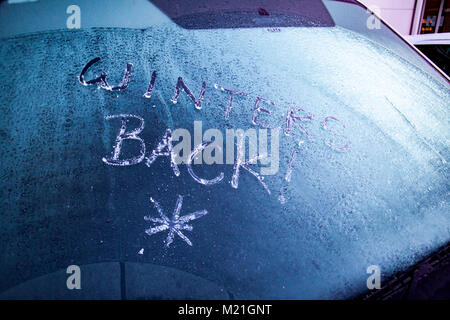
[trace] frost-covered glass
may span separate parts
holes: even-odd
[[[184,28],[167,18],[145,29],[91,28],[76,30],[56,30],[11,36],[0,39],[0,102],[2,114],[0,118],[1,181],[0,196],[0,292],[71,265],[120,262],[139,263],[148,269],[164,267],[182,285],[195,283],[209,293],[213,282],[229,298],[348,298],[366,291],[367,266],[379,265],[386,276],[408,266],[450,239],[449,172],[449,82],[383,24],[380,30],[365,31],[366,10],[351,3],[323,1],[333,20],[333,26],[219,28],[207,29]],[[279,128],[279,167],[275,175],[259,175],[263,163],[247,164],[256,174],[242,167],[237,182],[234,164],[174,164],[164,150],[168,142],[166,134],[182,127],[193,134],[195,121],[201,121],[201,130],[216,129],[225,134],[226,129]],[[154,291],[138,298],[189,298],[184,291],[160,289],[174,284],[154,275],[135,286],[161,282]],[[113,154],[121,130],[134,131],[135,139],[123,140],[120,154]],[[344,10],[359,18],[361,25],[348,26],[341,22]],[[88,62],[100,57],[87,69],[80,82],[79,75]],[[133,159],[126,163],[112,160]]]

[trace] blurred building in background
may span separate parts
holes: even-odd
[[[445,72],[450,75],[450,0],[359,0],[364,4],[381,17],[410,42],[416,46]]]
[[[388,23],[409,40],[415,44],[419,43],[432,42],[436,43],[439,42],[448,44],[450,39],[450,0],[359,0],[364,4],[376,12]]]

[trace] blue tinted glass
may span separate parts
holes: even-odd
[[[110,28],[53,29],[7,35],[0,40],[1,161],[0,216],[0,289],[6,297],[22,297],[34,292],[53,298],[102,296],[102,287],[115,298],[120,298],[120,281],[112,281],[97,287],[106,278],[126,277],[128,298],[181,298],[204,297],[256,299],[348,298],[366,291],[367,266],[379,265],[387,276],[416,262],[418,258],[450,240],[449,191],[449,82],[384,26],[374,34],[341,23],[343,5],[364,24],[368,15],[362,7],[349,3],[323,1],[333,26],[225,28],[191,29],[180,26],[152,4],[152,14],[158,22],[145,28]],[[86,285],[98,288],[75,293],[58,289],[59,281],[65,285],[67,266],[74,264],[87,269]],[[168,146],[176,147],[189,140],[189,150],[180,154],[185,163],[176,163]],[[210,145],[197,149],[204,159],[195,158],[194,150],[208,140],[216,141],[214,153]],[[248,135],[243,146],[230,134],[239,130]]]

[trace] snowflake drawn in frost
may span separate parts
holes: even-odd
[[[183,230],[192,231],[193,229],[192,225],[187,224],[189,221],[197,219],[207,214],[207,210],[198,211],[180,217],[180,213],[183,201],[183,197],[180,195],[178,195],[177,203],[172,216],[172,219],[169,219],[163,212],[158,202],[151,198],[150,199],[157,211],[160,217],[156,218],[149,216],[145,216],[143,220],[154,222],[152,223],[159,224],[144,231],[150,236],[160,232],[168,230],[168,235],[165,241],[166,247],[169,247],[174,240],[175,233],[189,245],[192,246],[192,242],[182,233]]]

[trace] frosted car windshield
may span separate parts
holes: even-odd
[[[158,1],[144,2],[153,19],[146,28],[93,25],[76,29],[45,28],[31,34],[26,26],[12,24],[0,40],[1,151],[0,282],[1,297],[102,298],[253,298],[260,299],[351,298],[366,291],[367,266],[379,265],[386,276],[409,266],[450,239],[449,176],[449,82],[435,67],[374,17],[375,28],[368,28],[369,13],[353,1],[302,1],[299,8],[287,1],[272,9],[268,1],[244,2],[228,7],[212,0],[210,7],[194,2],[189,13]],[[68,265],[85,267],[89,276],[81,293],[59,289],[58,278],[65,282]],[[2,2],[2,16],[14,21],[15,13]]]

